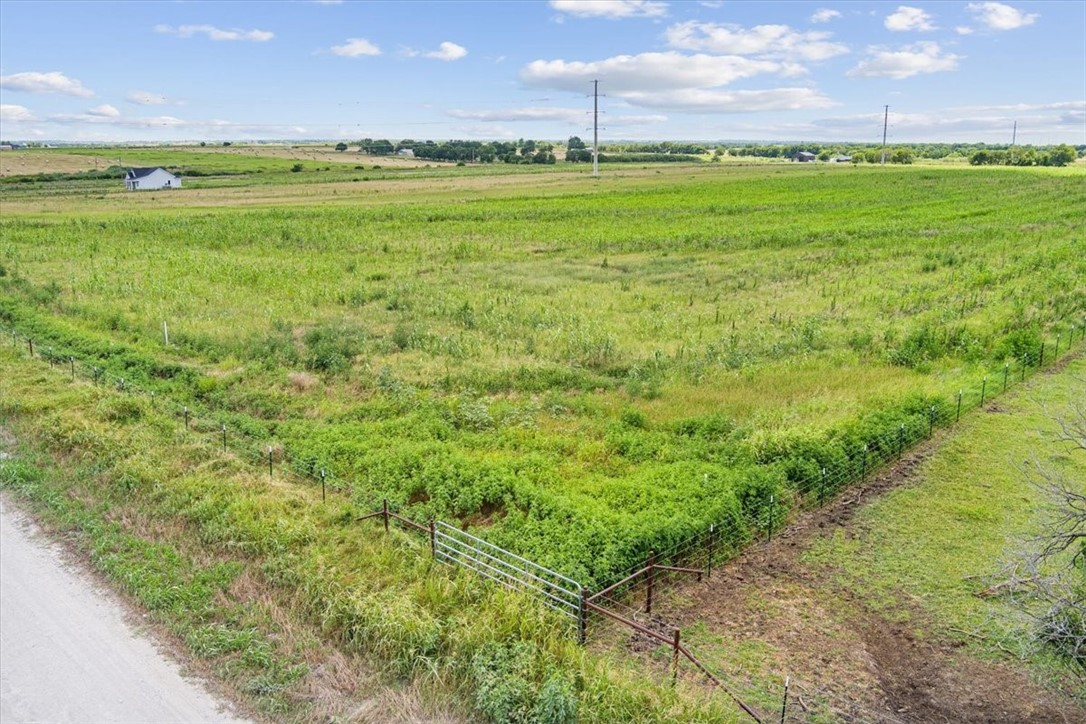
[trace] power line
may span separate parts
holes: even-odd
[[[598,106],[598,79],[592,81],[594,87],[593,94],[593,164],[592,177],[599,177],[598,155],[599,157],[598,142],[598,117],[599,113]]]
[[[887,125],[888,127],[888,113],[889,105],[884,105],[884,123],[882,143],[881,165],[885,165],[886,161]]]

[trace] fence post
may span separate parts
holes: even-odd
[[[715,524],[711,524],[709,529],[708,548],[707,560],[706,579],[711,578],[715,538]]]
[[[1023,357],[1021,369],[1021,374],[1020,381],[1024,382],[1026,370],[1026,368],[1028,365],[1028,354],[1024,354]]]
[[[28,341],[29,354],[32,359],[34,353],[33,346],[33,340],[29,338],[28,337]]]
[[[1005,363],[1003,381],[1003,392],[1006,392],[1008,380],[1009,368],[1009,363]]]
[[[899,428],[898,443],[898,457],[900,457],[903,453],[905,433],[905,427],[904,423],[901,423]]]
[[[273,449],[270,445],[267,450],[268,460],[269,476],[269,480],[273,480]]]
[[[827,472],[825,467],[822,467],[821,472],[820,486],[819,495],[819,505],[821,508],[824,504],[825,494],[826,480]]]
[[[93,368],[94,374],[94,383],[97,387],[99,383],[99,379],[101,371],[99,368],[95,367]]]
[[[780,719],[780,723],[784,724],[786,720],[786,716],[789,692],[790,676],[786,676]]]
[[[221,424],[222,441],[224,455],[228,451],[227,438],[227,430],[225,424]]]
[[[74,357],[70,357],[70,362],[71,378],[74,383],[75,380],[75,372]]]
[[[645,613],[651,613],[652,602],[654,581],[655,565],[655,553],[650,550],[647,563],[647,575],[646,602]]]
[[[321,486],[322,492],[322,502],[326,501],[326,471],[322,468],[320,471]]]
[[[960,388],[957,401],[956,423],[960,421],[961,407],[962,403],[963,391]]]
[[[432,517],[429,522],[429,532],[432,557],[436,559],[436,521]],[[582,598],[583,596],[583,588],[582,590]]]
[[[936,406],[932,405],[929,411],[929,439],[933,433],[933,428],[936,412]]]
[[[587,591],[582,588],[580,597],[578,623],[578,640],[579,644],[584,645],[586,641],[587,619]]]
[[[985,376],[982,381],[982,390],[981,395],[980,406],[983,407],[985,401],[986,395],[986,390],[987,376]]]
[[[775,496],[770,494],[768,515],[767,538],[767,544],[771,543],[772,539],[773,526],[775,515]]]
[[[388,533],[389,529],[389,517],[388,502],[386,497],[383,501],[383,506],[382,510],[385,530],[386,534]]]
[[[190,427],[190,414],[189,409],[186,405],[184,408],[184,415],[185,427],[187,431]]]
[[[1039,360],[1038,367],[1043,367],[1044,360],[1045,342],[1042,340],[1040,348]]]
[[[868,449],[868,445],[865,443],[863,447],[862,454],[862,466],[861,483],[866,482],[867,458]]]
[[[673,635],[672,669],[672,687],[676,685],[679,661],[680,633],[680,629],[676,628]]]

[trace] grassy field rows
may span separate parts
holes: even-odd
[[[668,694],[609,660],[577,651],[547,619],[518,619],[519,601],[433,574],[404,537],[391,547],[354,535],[350,512],[372,510],[383,497],[415,519],[446,519],[595,588],[716,521],[733,520],[736,545],[759,535],[770,499],[787,509],[809,494],[812,469],[844,477],[866,443],[924,423],[932,406],[950,411],[960,390],[971,401],[1006,368],[1036,368],[1043,345],[1080,337],[1086,323],[1086,189],[1082,169],[711,167],[630,168],[596,181],[566,170],[403,169],[362,182],[248,168],[256,159],[212,158],[211,165],[256,176],[208,178],[178,192],[124,195],[105,180],[0,187],[0,322],[34,338],[39,349],[73,356],[198,413],[350,482],[350,499],[312,507],[313,488],[261,483],[230,461],[211,461],[146,399],[119,400],[103,389],[40,390],[41,373],[5,351],[4,412],[21,440],[55,458],[56,486],[32,465],[6,481],[41,502],[65,526],[98,530],[105,520],[129,535],[145,523],[177,552],[202,542],[238,564],[285,597],[280,604],[349,652],[384,659],[381,674],[471,692],[470,708],[492,715],[514,698],[526,707],[576,705],[593,714],[682,720],[704,704],[694,689]],[[230,597],[236,569],[217,578],[185,564],[184,582],[216,578],[174,610],[184,631],[236,619],[208,602]],[[296,656],[287,652],[279,679],[252,700],[260,707],[308,718]]]
[[[939,401],[1037,350],[1042,335],[1067,334],[1086,308],[1086,264],[1081,253],[1083,189],[1079,172],[1031,172],[775,168],[662,179],[648,172],[583,189],[574,177],[540,194],[519,186],[469,199],[418,202],[412,190],[355,205],[239,210],[178,209],[49,217],[16,212],[3,219],[4,317],[21,329],[101,356],[107,369],[205,406],[358,484],[360,501],[388,497],[418,516],[461,519],[489,537],[591,584],[715,519],[745,512],[768,494],[789,496],[788,460],[818,457],[819,440],[847,438],[874,416],[895,428],[894,416]],[[169,324],[171,346],[162,346],[162,321]]]

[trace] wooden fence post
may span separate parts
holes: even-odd
[[[673,634],[672,670],[672,686],[674,687],[676,683],[678,670],[679,660],[680,634],[680,629],[676,628]]]
[[[383,507],[382,511],[383,515],[385,531],[387,535],[389,528],[389,517],[388,502],[386,497],[383,502]]]
[[[647,564],[647,580],[645,613],[651,613],[654,582],[655,564],[655,553],[650,551]]]

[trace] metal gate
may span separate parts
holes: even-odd
[[[445,523],[437,521],[434,530],[434,555],[437,560],[462,566],[490,579],[510,589],[522,591],[538,599],[547,606],[580,622],[583,620],[583,590],[580,584],[569,578],[532,562]]]

